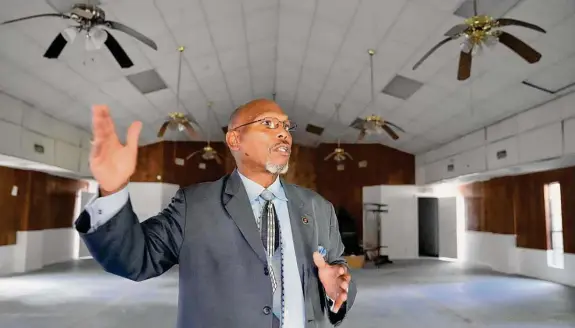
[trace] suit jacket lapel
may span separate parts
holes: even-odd
[[[235,170],[228,178],[226,182],[222,201],[228,214],[234,221],[248,243],[254,251],[263,262],[267,262],[266,255],[257,226],[247,193],[243,185],[240,177]]]
[[[288,200],[288,207],[295,251],[298,264],[298,269],[304,286],[306,282],[304,278],[305,269],[313,259],[313,241],[315,233],[315,226],[314,218],[309,214],[313,213],[307,208],[306,204],[300,196],[298,190],[294,186],[284,182],[282,178],[282,184]]]

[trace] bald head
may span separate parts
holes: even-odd
[[[229,121],[226,136],[226,142],[242,173],[253,172],[266,175],[282,173],[287,171],[289,156],[291,152],[292,138],[290,132],[293,125],[278,104],[268,99],[256,99],[237,108],[232,114]]]
[[[245,104],[240,106],[231,114],[228,125],[228,130],[231,130],[240,125],[253,121],[257,117],[263,113],[268,112],[274,112],[283,114],[283,112],[279,106],[273,101],[265,98],[253,100]]]

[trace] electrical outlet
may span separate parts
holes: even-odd
[[[185,164],[185,163],[184,159],[180,158],[175,158],[174,162],[175,162],[176,165],[180,166],[184,166]]]
[[[206,164],[204,163],[199,163],[198,167],[203,170],[206,169]]]
[[[11,193],[12,196],[17,196],[18,194],[18,187],[14,185],[12,188]]]

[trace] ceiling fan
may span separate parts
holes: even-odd
[[[529,63],[532,64],[540,60],[542,55],[537,51],[527,44],[513,35],[499,29],[505,26],[519,26],[531,29],[543,33],[547,32],[539,26],[523,21],[510,18],[503,18],[495,19],[486,15],[479,15],[477,8],[477,0],[473,0],[473,4],[474,16],[465,20],[465,23],[453,26],[450,30],[445,33],[446,38],[441,41],[433,47],[413,66],[413,70],[417,69],[429,56],[439,48],[450,41],[458,39],[463,36],[464,39],[460,47],[461,50],[460,55],[457,79],[461,81],[468,79],[471,74],[472,57],[475,51],[480,50],[484,44],[489,47],[493,46],[498,42],[502,43]]]
[[[3,25],[36,18],[45,17],[58,17],[71,20],[78,24],[65,29],[57,35],[45,52],[44,57],[53,59],[58,58],[67,44],[73,42],[78,34],[84,31],[86,32],[86,49],[91,50],[100,49],[104,44],[122,68],[128,68],[134,65],[132,61],[113,35],[109,33],[106,29],[121,31],[131,36],[157,51],[157,46],[154,41],[124,24],[118,22],[106,20],[105,11],[98,6],[101,2],[91,0],[84,3],[80,0],[64,1],[59,1],[57,4],[51,3],[55,0],[50,0],[46,2],[58,13],[50,13],[38,14],[19,18],[6,21],[0,24]]]
[[[158,139],[163,137],[167,129],[173,130],[177,130],[181,132],[185,131],[191,137],[196,137],[197,133],[192,126],[189,119],[187,118],[185,114],[178,112],[173,112],[169,114],[167,119],[161,126],[157,134]]]
[[[200,154],[203,159],[207,161],[211,160],[215,160],[217,164],[222,164],[222,160],[215,149],[210,145],[210,130],[208,130],[208,136],[207,145],[201,150],[196,151],[186,157],[186,161],[199,154]],[[212,109],[213,103],[212,101],[208,102],[208,117],[210,114]]]
[[[340,146],[340,142],[338,138],[337,146],[333,152],[328,155],[324,158],[324,161],[326,161],[333,157],[333,159],[337,162],[341,162],[347,159],[348,158],[352,160],[353,160],[352,156],[348,153],[341,147]]]
[[[360,130],[360,134],[357,141],[363,140],[367,134],[381,134],[386,133],[394,140],[400,139],[398,135],[392,128],[399,130],[401,132],[406,133],[403,129],[397,125],[389,121],[385,120],[377,115],[373,114],[368,116],[364,119],[356,119],[350,126]],[[375,106],[375,99],[374,78],[373,57],[376,51],[371,49],[368,52],[370,56],[371,76],[371,104]]]
[[[361,120],[356,120],[351,126],[361,130],[358,140],[359,141],[364,139],[366,135],[371,134],[381,134],[386,133],[394,140],[400,139],[398,135],[392,128],[392,127],[404,133],[406,132],[402,128],[391,122],[387,121],[376,115],[371,115]]]
[[[222,160],[218,153],[217,152],[213,147],[211,147],[209,142],[208,140],[208,144],[201,150],[196,151],[186,157],[186,160],[190,160],[193,157],[199,154],[200,154],[203,159],[207,161],[211,160],[215,160],[217,164],[222,164]]]

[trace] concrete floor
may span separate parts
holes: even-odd
[[[352,272],[358,283],[359,294],[354,307],[347,320],[341,327],[351,328],[386,327],[400,328],[425,327],[450,328],[481,327],[504,328],[575,327],[575,289],[547,282],[526,278],[502,275],[476,268],[462,268],[459,264],[432,260],[419,260],[395,263],[379,269],[365,269]],[[175,326],[177,299],[177,272],[170,272],[158,278],[140,283],[136,283],[118,278],[104,272],[91,260],[55,265],[38,272],[14,277],[0,278],[0,328],[67,328],[78,327],[109,328],[114,327],[163,328]]]

